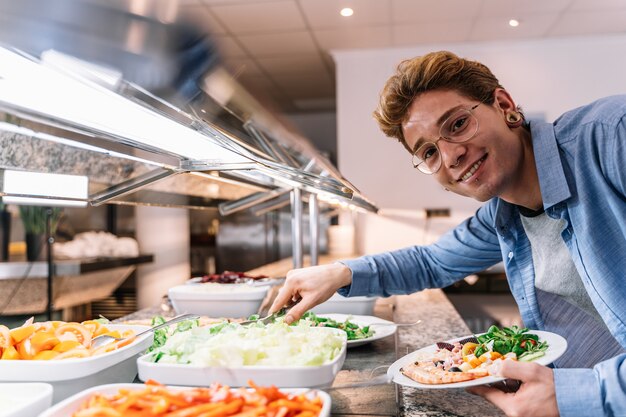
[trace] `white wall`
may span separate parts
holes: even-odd
[[[453,217],[461,219],[474,212],[480,203],[444,191],[433,179],[416,171],[410,164],[410,156],[399,143],[386,137],[379,131],[372,114],[377,104],[379,92],[400,61],[432,51],[445,49],[467,58],[480,61],[487,65],[526,113],[532,115],[544,115],[546,120],[551,121],[567,110],[607,95],[626,93],[626,35],[613,36],[569,38],[538,41],[426,45],[407,48],[333,51],[337,72],[337,84],[338,166],[342,173],[385,211],[392,210],[396,215],[377,220],[369,216],[359,220],[358,239],[364,252],[383,250],[410,242],[421,243],[422,227],[414,225],[420,220],[406,221],[401,217],[418,219],[423,208],[452,207]],[[401,229],[392,236],[387,232],[395,227]]]

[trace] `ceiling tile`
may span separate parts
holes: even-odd
[[[626,8],[626,2],[623,0],[596,0],[592,1],[586,0],[574,0],[568,10],[571,11],[594,10],[617,10]]]
[[[254,60],[246,58],[240,57],[231,57],[223,59],[223,65],[230,70],[231,74],[235,74],[238,76],[242,74],[251,75],[259,75],[264,74],[262,70],[257,64]]]
[[[326,73],[330,70],[325,65],[320,54],[314,53],[316,54],[294,55],[279,57],[270,57],[258,58],[257,61],[262,68],[269,74],[273,75],[282,74],[288,74],[299,73],[303,75],[314,73]]]
[[[391,20],[390,8],[390,0],[345,0],[341,1],[333,0],[300,0],[300,4],[305,13],[305,17],[310,27],[314,29],[342,27],[369,26],[380,24],[389,24]],[[350,7],[354,10],[354,14],[349,17],[342,17],[339,12],[343,7]]]
[[[310,32],[306,31],[300,32],[289,32],[270,34],[244,35],[238,38],[242,45],[255,57],[283,55],[290,54],[313,53],[317,53],[317,47],[315,44]]]
[[[509,19],[513,18],[520,19],[524,19],[527,15],[562,12],[569,7],[571,0],[525,0],[521,2],[517,0],[483,0],[483,4],[480,10],[480,18],[497,17],[505,17]]]
[[[200,5],[182,5],[179,10],[181,18],[208,33],[218,34],[222,34],[226,33],[225,29],[212,15],[207,7]]]
[[[333,80],[323,74],[316,76],[312,74],[307,76],[298,75],[281,77],[274,80],[284,94],[293,99],[321,99],[334,97],[334,85]]]
[[[552,27],[558,20],[560,14],[556,13],[545,13],[547,14],[528,15],[519,19],[521,24],[517,27],[511,27],[508,23],[508,18],[504,17],[496,17],[480,18],[475,21],[469,40],[474,41],[504,40],[511,39],[527,39],[541,37],[550,31]]]
[[[472,28],[472,22],[469,20],[455,21],[431,22],[416,24],[397,24],[393,26],[392,31],[393,42],[394,46],[401,46],[414,44],[427,43],[459,42],[467,40]]]
[[[551,36],[582,35],[607,33],[626,32],[626,9],[624,10],[618,10],[571,12],[564,14],[547,35]]]
[[[392,21],[395,23],[416,23],[451,20],[456,21],[464,19],[472,20],[479,12],[480,7],[480,3],[476,1],[458,0],[439,0],[435,1],[415,0],[392,0]]]
[[[358,27],[340,29],[322,29],[313,31],[315,38],[322,49],[326,50],[356,48],[379,48],[392,46],[392,31],[390,25],[382,25],[384,26]]]
[[[230,36],[214,36],[214,39],[223,58],[240,57],[245,57],[249,56],[247,52]]]
[[[305,30],[305,24],[299,9],[293,0],[287,1],[279,1],[252,3],[230,3],[211,6],[212,11],[229,32],[240,34],[268,33],[284,31]]]

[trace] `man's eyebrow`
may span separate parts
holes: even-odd
[[[464,104],[460,104],[447,110],[438,118],[436,122],[437,126],[441,126],[442,123],[456,111],[467,106]],[[415,145],[412,149],[413,154],[425,141],[431,141],[421,137],[417,141]],[[405,123],[406,124],[412,121],[411,120],[407,120]]]

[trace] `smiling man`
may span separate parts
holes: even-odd
[[[550,369],[536,364],[505,361],[499,375],[523,382],[516,393],[506,393],[490,387],[474,387],[471,392],[484,396],[511,416],[583,416],[626,415],[626,255],[626,96],[609,97],[568,112],[553,123],[528,122],[508,92],[485,65],[445,52],[436,52],[402,62],[386,84],[374,115],[385,135],[397,139],[410,153],[411,163],[420,172],[431,176],[449,191],[486,203],[472,216],[431,245],[412,247],[334,264],[291,271],[271,310],[275,311],[291,299],[302,298],[287,317],[294,320],[315,305],[326,300],[336,291],[348,296],[368,296],[410,293],[427,288],[441,288],[502,261],[525,325],[532,329],[553,331],[566,337],[571,348]]]

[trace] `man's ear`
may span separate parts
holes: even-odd
[[[517,111],[517,107],[509,92],[502,88],[497,88],[494,93],[494,97],[496,106],[502,111],[503,115],[505,115],[508,113]]]

